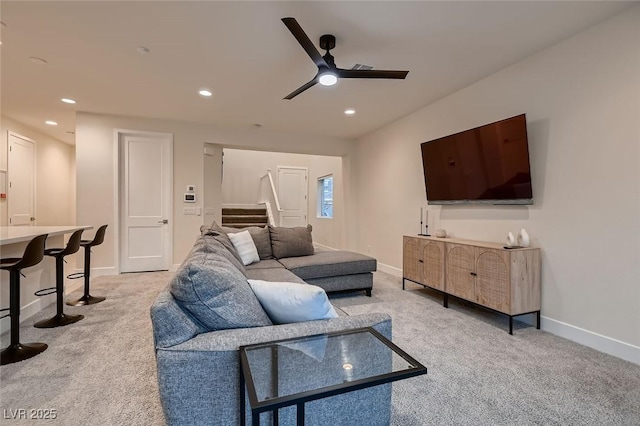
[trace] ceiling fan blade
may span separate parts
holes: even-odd
[[[341,78],[364,78],[387,79],[405,79],[409,71],[378,70],[354,70],[338,69],[338,76]]]
[[[288,95],[283,99],[285,99],[289,100],[300,94],[313,86],[317,83],[317,79],[315,77],[314,79],[297,89]]]
[[[315,63],[317,67],[330,67],[327,63],[298,23],[295,18],[289,17],[281,19],[299,43]]]

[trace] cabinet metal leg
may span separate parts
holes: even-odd
[[[448,308],[448,294],[446,293],[444,293],[443,302],[443,306],[446,308]]]
[[[402,289],[405,290],[405,280],[403,277],[402,284]]]
[[[536,313],[536,322],[537,326],[535,327],[539,330],[540,329],[541,321],[541,313],[542,312],[538,311]]]
[[[512,335],[513,333],[513,316],[509,315],[509,334]]]

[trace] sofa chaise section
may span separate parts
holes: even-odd
[[[378,262],[374,258],[357,253],[346,251],[321,251],[309,256],[291,257],[278,260],[287,269],[308,283],[319,286],[329,293],[334,292],[364,290],[370,297],[373,284],[372,272],[376,271]]]

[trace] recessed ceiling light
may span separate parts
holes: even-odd
[[[208,97],[212,96],[212,92],[206,89],[203,89],[198,92],[201,96]]]
[[[349,108],[344,111],[345,116],[346,115],[354,115],[356,111],[354,109],[350,108]]]
[[[52,120],[49,120],[45,121],[45,124],[53,126],[57,126],[58,124],[58,123]]]
[[[76,101],[72,99],[68,98],[61,98],[61,100],[63,103],[72,104],[76,104]]]
[[[31,62],[37,65],[46,65],[48,62],[44,59],[37,57],[31,57],[29,58]]]

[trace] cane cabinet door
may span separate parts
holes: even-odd
[[[422,283],[422,271],[421,252],[422,240],[417,238],[407,237],[403,237],[403,277],[414,282]]]
[[[433,241],[425,240],[422,249],[422,275],[423,283],[428,286],[439,290],[444,291],[445,287],[444,275],[444,265],[445,247],[444,243]]]
[[[509,253],[503,250],[497,250],[477,247],[475,248],[476,254],[476,301],[480,304],[498,311],[508,313],[510,310],[510,294]]]
[[[447,292],[455,296],[471,301],[476,301],[475,290],[475,258],[474,247],[460,244],[447,244],[446,271],[446,284]]]

